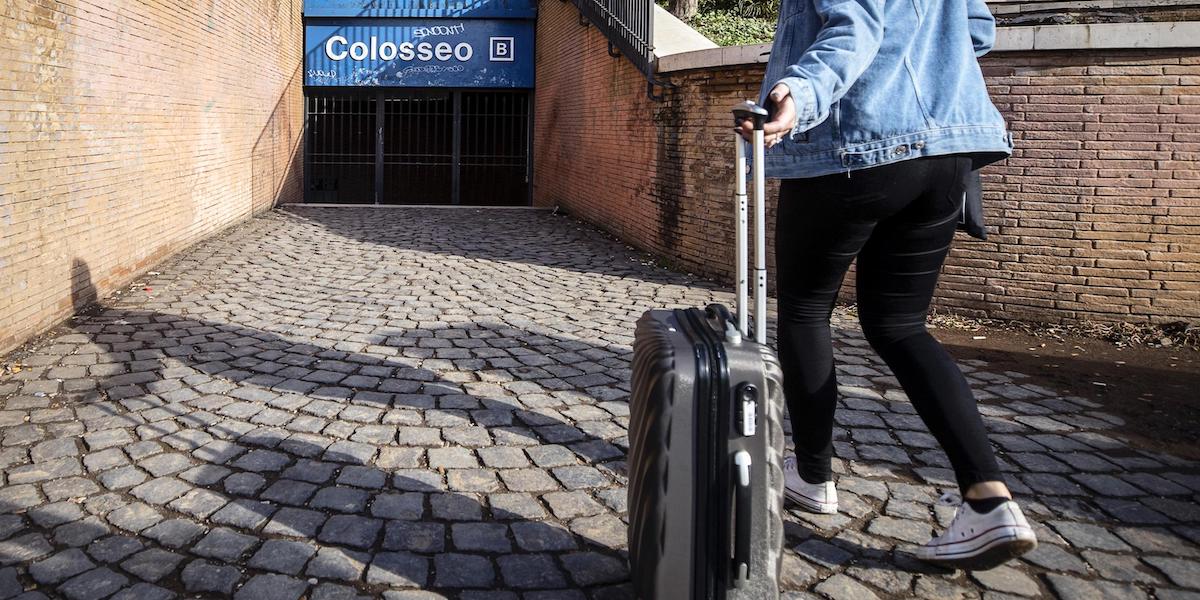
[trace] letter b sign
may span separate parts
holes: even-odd
[[[514,50],[514,37],[490,37],[490,60],[494,62],[511,62],[515,61]]]

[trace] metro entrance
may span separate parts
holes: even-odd
[[[518,205],[529,204],[531,108],[530,95],[527,90],[339,90],[310,90],[306,99],[306,202],[374,204],[457,204],[483,206]]]
[[[312,203],[357,204],[412,204],[525,205],[530,203],[533,61],[535,0],[305,0],[305,201]]]

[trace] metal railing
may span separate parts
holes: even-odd
[[[648,95],[657,100],[663,97],[654,93],[655,86],[666,87],[665,83],[659,82],[655,76],[654,38],[654,0],[570,0],[581,12],[581,23],[594,25],[608,40],[609,54],[615,57],[624,56],[646,77]]]

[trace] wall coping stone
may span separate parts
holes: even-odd
[[[692,52],[720,48],[717,44],[655,3],[654,26],[654,53],[656,58]]]
[[[997,29],[997,39],[993,52],[1070,50],[1181,48],[1200,48],[1200,21],[1186,22],[1117,23],[1109,24],[1055,25],[1024,27],[1003,27]],[[747,65],[765,63],[769,57],[771,44],[749,45],[704,49],[667,55],[658,55],[658,73],[666,73],[705,68]]]

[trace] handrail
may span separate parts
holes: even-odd
[[[652,99],[661,100],[663,96],[654,94],[655,86],[670,87],[655,77],[654,34],[654,0],[570,0],[581,12],[581,23],[594,25],[608,39],[609,53],[615,57],[621,55],[630,60],[647,79],[647,93]]]

